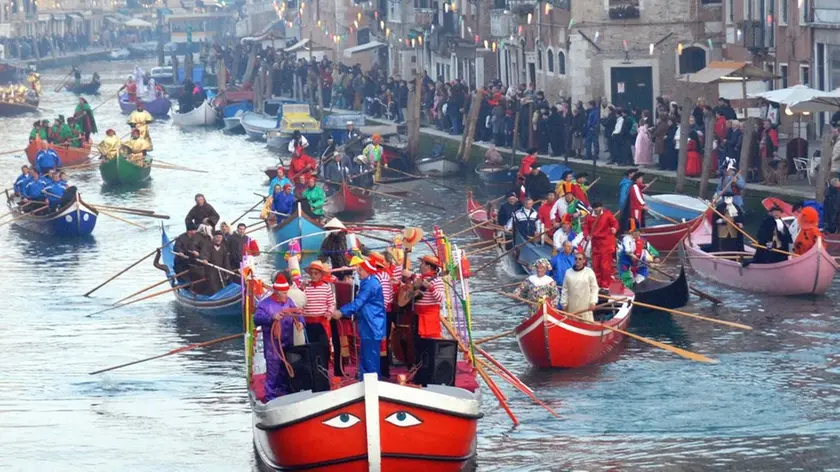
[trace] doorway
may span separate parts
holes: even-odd
[[[642,110],[653,110],[653,67],[611,67],[611,90],[612,104],[626,108],[638,108]]]

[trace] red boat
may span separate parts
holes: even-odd
[[[539,368],[579,368],[599,361],[620,345],[624,338],[623,334],[601,327],[601,323],[580,321],[565,317],[549,304],[542,304],[532,316],[518,326],[515,330],[520,349],[531,364]],[[624,330],[629,324],[632,306],[631,301],[625,301],[608,311],[614,314],[612,318],[603,323],[603,325]],[[616,281],[611,288],[611,295],[626,297],[632,300],[634,294]]]
[[[476,226],[489,221],[493,222],[494,211],[490,208],[490,213],[488,216],[488,210],[474,200],[471,190],[467,195],[467,211],[469,215],[470,223],[473,227],[473,232],[480,240],[493,240],[495,237],[495,230],[484,227],[478,227]]]
[[[644,238],[655,248],[660,251],[668,251],[674,248],[687,234],[695,229],[703,220],[705,214],[702,214],[694,219],[677,224],[669,224],[645,227],[641,231]]]
[[[60,158],[62,167],[73,166],[83,164],[89,160],[91,149],[90,144],[86,143],[82,148],[76,148],[63,146],[45,143],[39,140],[36,140],[29,143],[25,151],[30,164],[34,165],[38,152],[43,148],[47,147],[54,150]]]
[[[330,376],[330,386],[317,392],[304,389],[264,402],[265,376],[261,353],[255,351],[252,346],[261,345],[261,334],[248,329],[253,336],[246,339],[246,345],[252,354],[249,364],[251,375],[249,392],[255,449],[262,462],[273,470],[302,470],[354,472],[372,471],[393,472],[430,470],[448,472],[460,471],[475,456],[477,423],[481,417],[479,384],[471,364],[456,361],[454,385],[431,385],[424,387],[401,382],[409,375],[406,368],[392,368],[390,381],[378,380],[375,374],[367,374],[362,381],[356,380],[354,365],[345,366],[343,377]],[[253,278],[247,285],[246,318],[253,314],[255,282]],[[337,284],[338,299],[351,297],[351,290],[341,290]],[[301,378],[308,378],[312,370],[297,372]],[[314,374],[331,373],[333,369],[329,367]],[[348,335],[350,345],[356,344],[352,335]]]
[[[374,203],[373,194],[364,190],[355,188],[351,188],[345,183],[343,183],[341,191],[344,202],[344,213],[372,214],[374,209],[373,207]]]
[[[792,205],[776,197],[769,197],[762,200],[762,205],[768,210],[776,205],[780,207],[783,213],[783,219],[787,219],[791,220],[795,218],[792,209]],[[823,240],[825,243],[827,251],[832,255],[836,255],[840,254],[840,234],[836,233],[823,233]]]

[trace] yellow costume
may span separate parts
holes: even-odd
[[[28,75],[27,80],[30,84],[31,87],[39,96],[41,92],[40,75],[34,72]]]
[[[148,139],[151,144],[151,140],[148,131],[148,127],[147,125],[153,121],[153,119],[149,112],[145,110],[142,111],[136,110],[129,115],[128,123],[140,132],[140,137]]]
[[[146,139],[142,137],[129,139],[121,144],[129,153],[128,160],[135,164],[142,166],[146,164],[146,158],[144,153],[152,150],[151,143]]]
[[[110,136],[106,136],[104,140],[98,144],[98,148],[100,152],[102,157],[109,160],[116,158],[119,153],[122,144],[119,138],[115,134]]]

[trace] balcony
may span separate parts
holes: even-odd
[[[768,29],[764,21],[756,20],[747,20],[742,23],[742,29],[744,33],[744,47],[755,54],[767,51],[772,45],[772,36],[768,33]]]
[[[437,10],[430,8],[414,8],[412,13],[409,16],[409,20],[413,14],[413,25],[419,27],[427,28],[436,22]]]
[[[640,18],[640,10],[637,2],[615,3],[611,2],[608,11],[608,18],[615,20],[621,20],[636,19]]]
[[[495,9],[490,11],[490,29],[492,37],[501,38],[509,36],[515,33],[517,26],[514,15],[510,11],[506,10]]]

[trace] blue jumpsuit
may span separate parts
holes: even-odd
[[[355,314],[359,328],[360,344],[360,363],[359,370],[360,376],[366,373],[375,373],[380,376],[380,341],[385,337],[386,317],[382,287],[377,277],[371,275],[361,281],[359,293],[353,301],[340,309],[343,316],[348,317]]]

